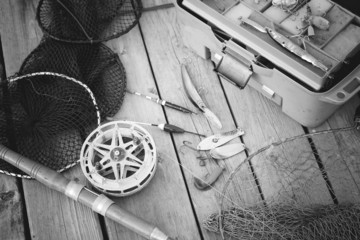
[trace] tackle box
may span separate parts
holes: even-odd
[[[222,77],[240,88],[244,88],[249,85],[280,106],[283,112],[301,124],[308,127],[315,127],[321,124],[341,106],[360,90],[360,18],[348,10],[329,0],[298,0],[296,7],[290,10],[275,4],[270,0],[177,0],[178,19],[184,26],[183,31],[187,44],[200,56],[206,59],[211,59],[214,64],[214,70]],[[308,61],[304,60],[307,56],[297,55],[270,36],[270,34],[259,31],[260,28],[271,29],[305,50],[301,53],[309,54],[327,68],[320,68]],[[311,25],[313,32],[306,32],[305,18],[311,9],[311,16],[319,16],[329,22],[327,29],[321,29]],[[286,2],[286,0],[280,0],[276,2]]]

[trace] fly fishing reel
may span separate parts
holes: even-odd
[[[112,121],[101,126],[96,129],[88,136],[83,145],[81,151],[80,160],[82,171],[93,186],[105,194],[118,197],[131,195],[145,187],[150,181],[154,175],[157,165],[157,159],[156,148],[152,137],[145,129],[134,123],[125,121]]]

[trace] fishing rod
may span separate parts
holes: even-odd
[[[102,194],[98,194],[90,190],[83,185],[68,179],[61,174],[41,164],[19,154],[1,144],[0,145],[0,158],[23,171],[33,178],[37,180],[50,188],[60,192],[72,199],[89,207],[94,211],[116,222],[146,238],[152,240],[172,240],[171,238],[161,231],[155,226],[137,217],[131,213],[121,208],[110,199]]]

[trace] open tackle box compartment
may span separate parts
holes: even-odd
[[[360,18],[332,1],[326,0],[312,0],[299,4],[295,12],[289,13],[272,4],[271,0],[177,0],[178,18],[185,26],[183,33],[187,39],[187,43],[199,56],[213,61],[218,74],[243,89],[247,84],[258,91],[281,107],[283,112],[304,126],[313,127],[320,125],[340,107],[360,90]],[[260,26],[275,30],[285,36],[298,36],[308,5],[311,10],[312,14],[322,16],[330,22],[330,27],[326,31],[314,27],[315,35],[305,38],[290,38],[294,44],[301,45],[310,54],[326,66],[326,71],[300,58],[280,45],[267,34],[259,31],[252,25],[241,23],[240,19],[249,19]]]

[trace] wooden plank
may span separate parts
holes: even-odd
[[[17,181],[14,177],[1,174],[0,178],[0,231],[2,239],[17,239],[21,240],[26,238],[26,234],[24,228],[26,223],[23,217],[25,211],[23,207],[24,201],[21,197],[20,192],[21,190],[18,185]],[[12,1],[1,1],[0,6],[0,35],[2,42],[6,41],[8,32],[15,31],[11,27],[9,23],[12,21],[11,14],[9,11]],[[3,51],[6,53],[10,50],[3,46],[1,46]],[[11,67],[6,65],[8,72]],[[4,76],[2,71],[1,76]],[[6,69],[1,69],[1,71],[5,70]]]
[[[34,180],[24,180],[23,184],[24,186],[26,205],[31,235],[32,239],[85,239],[103,239],[103,236],[97,215],[89,208],[78,203],[62,194],[51,189]],[[74,180],[83,184],[87,183],[79,166],[76,166],[66,172],[65,175],[68,179]]]
[[[4,1],[1,1],[0,16],[1,21],[0,30],[2,34],[4,59],[5,59],[7,76],[10,76],[14,74],[18,71],[21,64],[24,59],[30,52],[33,49],[38,45],[38,42],[42,35],[42,33],[37,24],[35,17],[35,13],[38,0],[30,1],[21,1],[19,0],[15,1],[8,0]]]
[[[158,160],[158,166],[155,175],[149,184],[139,192],[133,195],[123,198],[113,198],[117,204],[133,213],[139,217],[158,226],[158,228],[172,237],[179,239],[201,239],[184,182],[181,171],[177,163],[177,158],[170,135],[154,127],[147,127],[155,142],[156,150],[159,155]],[[112,49],[118,53],[126,70],[128,89],[144,93],[150,95],[157,93],[155,82],[151,70],[142,38],[138,27],[136,27],[120,38],[109,41],[108,44]],[[167,122],[161,106],[155,103],[134,95],[127,94],[119,112],[115,117],[126,120],[154,123],[162,123]],[[122,239],[144,239],[138,235],[111,221],[106,220],[109,239],[118,239],[120,235]],[[149,20],[147,17],[156,13],[154,12],[145,12],[140,20],[143,31],[148,28],[148,24],[143,24]],[[150,24],[157,25],[158,20],[153,17]]]
[[[175,9],[170,9],[155,12],[151,14],[144,14],[141,21],[141,27],[150,59],[159,89],[160,93],[163,98],[195,110],[200,113],[196,115],[183,114],[170,109],[165,109],[166,115],[169,123],[177,125],[192,131],[196,131],[207,135],[232,130],[236,127],[233,120],[218,78],[213,71],[213,65],[208,61],[203,60],[193,53],[194,52],[185,45],[187,41],[184,31],[184,26],[178,21]],[[180,160],[196,214],[200,224],[211,214],[218,211],[219,207],[218,203],[220,194],[223,186],[229,174],[245,157],[244,153],[234,157],[218,162],[211,160],[206,160],[206,167],[199,166],[199,160],[195,157],[202,156],[206,156],[206,153],[198,153],[192,150],[182,146],[184,141],[191,142],[194,147],[200,142],[201,138],[191,135],[186,134],[173,136]],[[181,64],[186,64],[191,78],[199,91],[206,104],[220,119],[223,125],[223,129],[218,129],[208,122],[204,116],[193,106],[187,97],[182,84],[181,73]],[[210,190],[206,191],[200,191],[194,185],[194,177],[203,178],[207,174],[211,173],[220,165],[224,165],[226,169]],[[259,199],[260,195],[253,186],[239,184],[238,187],[255,189],[253,194],[244,195],[242,200],[244,204],[249,203]],[[219,239],[219,235],[207,231],[201,226],[202,234],[205,239]],[[148,5],[166,3],[170,1],[155,1],[145,3]],[[243,180],[241,183],[253,184],[252,182]],[[239,138],[232,142],[240,142]],[[194,235],[191,239],[197,239]],[[245,177],[249,177],[248,173]]]
[[[253,166],[265,200],[270,201],[277,197],[280,191],[287,190],[286,197],[296,201],[300,204],[325,204],[332,203],[332,199],[328,190],[310,146],[307,140],[303,139],[277,148],[277,150],[273,150],[273,158],[254,159]],[[231,112],[236,121],[236,125],[243,127],[246,133],[243,138],[246,145],[250,150],[251,153],[268,144],[285,138],[299,135],[304,133],[303,128],[297,123],[282,113],[279,107],[257,92],[248,87],[242,91],[225,81],[222,82],[228,102],[231,108]],[[207,75],[201,76],[202,81],[205,82],[210,96],[207,100],[214,98],[221,103],[221,96],[214,93],[220,86],[212,85],[210,76],[211,64],[206,69]],[[226,122],[228,118],[223,106],[222,110],[218,110],[223,118],[222,121]],[[177,54],[178,59],[183,59],[186,55]],[[178,41],[172,40],[173,46],[177,46]],[[192,191],[192,197],[196,202],[196,196]],[[308,153],[305,159],[302,153]],[[213,101],[211,106],[218,106]],[[248,193],[244,187],[245,191],[240,193]],[[239,204],[243,203],[242,198]]]
[[[67,197],[47,188],[39,183],[31,180],[23,180],[24,191],[31,236],[35,239],[102,239],[101,229],[97,216],[88,208],[76,203]],[[42,33],[37,25],[35,18],[35,11],[38,1],[2,1],[2,17],[5,21],[5,24],[1,24],[2,28],[2,41],[4,49],[4,57],[8,76],[17,72],[22,62],[25,58],[39,43]],[[85,183],[85,180],[78,168],[68,172],[67,176],[72,179],[77,178],[81,182]]]
[[[23,212],[24,210],[22,206],[23,200],[21,197],[19,188],[14,177],[1,174],[0,177],[0,235],[2,239],[17,240],[25,239],[24,224]]]
[[[312,138],[318,150],[319,156],[330,181],[336,197],[340,203],[358,203],[360,194],[360,165],[358,160],[360,156],[360,152],[359,148],[360,144],[358,130],[354,130],[350,131],[344,131],[333,133],[315,136]],[[355,97],[343,106],[325,123],[323,125],[311,130],[311,132],[324,130],[341,128],[351,126],[353,125],[353,120],[355,108],[359,106],[359,97]]]
[[[318,168],[315,160],[311,155],[312,151],[306,139],[287,144],[274,148],[270,155],[260,157],[253,160],[254,168],[262,188],[265,199],[271,199],[276,196],[282,190],[286,189],[288,192],[287,196],[293,195],[295,199],[308,204],[315,203],[331,203],[332,201],[324,181]],[[244,140],[251,153],[262,147],[285,138],[299,135],[304,133],[302,127],[297,123],[282,113],[279,107],[257,92],[249,87],[241,91],[224,82],[226,93],[237,123],[250,133],[244,136]],[[301,184],[309,180],[313,181],[312,185],[299,189],[293,184]],[[301,153],[307,153],[306,159],[302,157]]]

